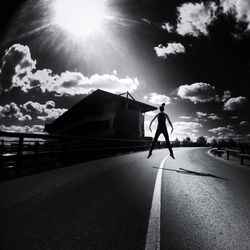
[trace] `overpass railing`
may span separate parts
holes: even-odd
[[[56,135],[38,134],[16,133],[0,131],[0,173],[1,177],[8,176],[14,176],[28,172],[40,171],[72,164],[86,160],[121,153],[133,151],[139,151],[148,150],[151,142],[151,138],[132,140],[105,138],[89,137],[67,136]],[[158,142],[155,148],[161,148],[165,147],[165,142]]]

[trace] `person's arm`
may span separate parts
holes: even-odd
[[[168,121],[168,122],[172,129],[171,132],[172,133],[174,129],[171,121],[168,115],[166,113],[166,117]]]
[[[158,114],[156,115],[155,116],[150,123],[149,128],[149,129],[152,133],[151,126],[152,124],[155,119],[157,118]]]

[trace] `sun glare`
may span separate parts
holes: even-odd
[[[78,36],[88,36],[100,31],[103,23],[108,17],[106,6],[106,0],[57,0],[54,5],[55,13],[55,22],[64,29]]]

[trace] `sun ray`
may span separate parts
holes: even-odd
[[[73,34],[77,36],[84,37],[91,35],[96,32],[100,32],[103,22],[108,19],[106,4],[106,0],[57,0],[54,5],[54,10],[55,14],[54,19],[55,23],[59,25],[60,27]]]

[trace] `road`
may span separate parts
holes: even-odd
[[[1,249],[61,249],[189,249],[250,249],[250,168],[236,165],[214,158],[207,153],[208,148],[174,148],[176,160],[166,156],[169,152],[165,149],[154,151],[150,159],[146,158],[147,152],[133,153],[94,161],[8,181],[0,183],[0,225]],[[179,171],[180,167],[194,172]]]

